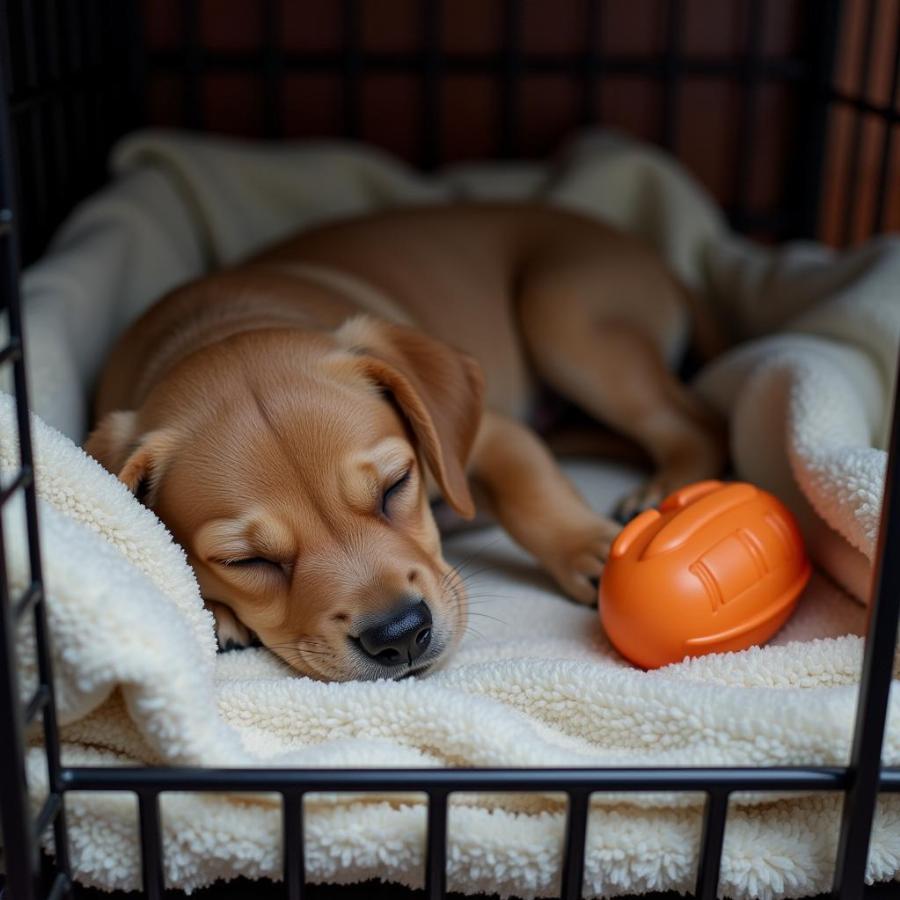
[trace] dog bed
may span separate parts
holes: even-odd
[[[182,134],[144,132],[126,139],[113,154],[114,183],[74,212],[42,261],[25,274],[24,289],[44,559],[65,756],[73,764],[181,764],[216,766],[511,766],[843,764],[847,759],[856,695],[866,592],[885,462],[883,446],[900,324],[900,243],[884,237],[843,255],[807,243],[773,251],[731,235],[713,204],[682,170],[660,152],[609,134],[586,135],[550,165],[472,165],[428,180],[373,152],[336,144],[252,145]],[[165,290],[304,225],[391,204],[445,201],[454,197],[536,198],[580,209],[646,236],[743,343],[699,374],[698,389],[729,415],[737,474],[778,492],[796,511],[819,569],[793,618],[770,646],[683,662],[649,674],[631,668],[610,649],[593,612],[567,602],[497,528],[457,535],[447,542],[447,558],[469,568],[473,616],[463,645],[444,667],[421,680],[327,685],[294,676],[263,649],[216,654],[213,627],[185,558],[159,521],[74,444],[84,436],[90,387],[116,334]],[[557,891],[564,811],[557,796],[465,797],[450,804],[448,876],[450,890],[543,898]],[[732,798],[719,891],[730,897],[798,897],[828,888],[838,829],[838,796]],[[703,802],[701,796],[596,796],[587,843],[585,896],[691,889]],[[224,877],[280,877],[280,811],[272,799],[180,794],[162,797],[166,885],[191,889]],[[310,797],[305,844],[308,878],[340,884],[375,877],[410,885],[421,884],[425,815],[418,797]],[[66,799],[74,868],[80,882],[109,889],[139,886],[135,801],[129,794],[73,794]],[[886,881],[900,874],[900,799],[884,797],[877,814],[867,877]],[[606,511],[638,476],[622,467],[594,462],[568,466],[596,508]],[[22,588],[28,577],[19,506],[4,510],[12,588]],[[0,468],[15,468],[11,400],[0,401]],[[900,720],[894,691],[883,759],[900,763]],[[41,750],[29,750],[29,777],[38,790],[47,781]],[[23,633],[20,648],[26,679],[34,671],[33,645]]]

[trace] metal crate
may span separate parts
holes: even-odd
[[[32,581],[22,597],[10,597],[0,528],[0,801],[8,900],[78,896],[69,868],[64,802],[66,791],[132,791],[138,796],[144,896],[155,899],[164,893],[158,796],[169,791],[275,792],[283,796],[284,890],[290,900],[304,896],[303,798],[307,792],[419,791],[428,795],[425,897],[446,897],[447,801],[452,792],[553,791],[569,796],[560,894],[566,900],[581,897],[590,794],[601,792],[690,791],[707,795],[695,894],[707,900],[716,896],[729,797],[735,792],[838,791],[845,795],[833,895],[843,900],[864,897],[864,873],[878,792],[900,791],[900,770],[881,768],[880,759],[900,609],[900,413],[895,407],[868,632],[851,757],[847,767],[518,770],[246,770],[72,767],[61,764],[42,583],[19,291],[19,264],[35,257],[70,206],[102,182],[104,156],[113,138],[140,120],[146,72],[166,70],[182,80],[186,125],[203,126],[199,85],[205,66],[218,65],[262,73],[266,134],[278,135],[277,96],[286,70],[330,71],[342,81],[343,132],[359,136],[361,88],[367,70],[405,71],[419,77],[423,101],[418,162],[432,166],[440,161],[438,90],[445,72],[478,69],[498,81],[500,101],[497,156],[516,155],[522,77],[536,69],[559,71],[581,86],[586,122],[599,82],[612,72],[634,72],[659,80],[663,90],[659,137],[662,145],[674,146],[679,78],[692,72],[739,83],[742,94],[741,139],[735,164],[738,187],[730,218],[737,227],[758,226],[743,190],[757,133],[753,111],[760,87],[767,78],[791,84],[804,110],[781,209],[763,222],[778,236],[814,236],[819,221],[830,111],[839,107],[855,115],[848,170],[851,185],[859,186],[862,119],[874,117],[884,124],[872,232],[884,226],[893,137],[900,124],[900,6],[896,12],[891,103],[875,103],[866,95],[874,36],[884,25],[885,5],[877,0],[807,0],[803,5],[808,41],[799,57],[777,64],[763,57],[760,34],[770,0],[749,0],[751,20],[743,53],[730,62],[690,59],[681,54],[684,0],[659,0],[668,16],[664,52],[651,58],[609,57],[593,37],[580,55],[534,59],[520,48],[521,0],[498,0],[503,26],[498,52],[481,59],[441,51],[440,0],[419,0],[421,48],[417,53],[366,53],[357,31],[362,0],[342,0],[342,42],[339,52],[307,55],[287,54],[279,44],[279,0],[261,0],[265,37],[260,53],[215,56],[200,46],[198,0],[181,3],[183,44],[178,52],[144,52],[138,6],[130,0],[7,0],[2,7],[0,94],[0,310],[8,317],[10,340],[0,351],[0,363],[13,369],[21,459],[18,476],[0,487],[0,508],[18,493],[24,494]],[[862,15],[865,26],[858,95],[836,88],[834,81],[836,43],[843,15]],[[50,792],[36,820],[30,814],[24,763],[23,729],[38,718],[42,723],[48,759]],[[34,620],[41,684],[22,708],[13,650],[15,624],[25,616]],[[584,0],[585,26],[592,36],[605,0]],[[52,827],[55,857],[40,864],[38,842]],[[853,211],[851,198],[844,211],[848,222]]]

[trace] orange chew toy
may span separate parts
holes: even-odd
[[[768,641],[787,620],[812,572],[795,519],[785,506],[772,495],[749,484],[706,481],[687,486],[665,499],[658,509],[648,509],[629,523],[616,538],[601,580],[599,606],[602,623],[613,645],[631,662],[643,668],[654,668],[680,661],[685,657],[745,648]]]

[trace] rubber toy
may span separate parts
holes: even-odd
[[[692,656],[742,649],[768,641],[788,619],[812,572],[796,522],[786,507],[774,496],[750,484],[704,481],[685,487],[666,498],[657,509],[648,509],[625,526],[614,542],[601,580],[599,603],[601,622],[614,647],[629,661],[645,669],[660,667]]]

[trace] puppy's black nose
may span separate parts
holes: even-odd
[[[375,661],[385,666],[411,664],[423,654],[431,642],[432,630],[432,616],[429,608],[423,599],[412,605],[405,605],[388,613],[367,628],[359,635],[358,642],[363,651]]]

